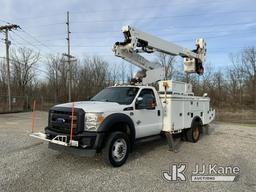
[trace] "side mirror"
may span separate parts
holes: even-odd
[[[142,97],[138,97],[136,100],[136,109],[155,109],[156,104],[155,103],[154,99],[145,99],[145,98],[143,99]]]
[[[203,97],[207,97],[208,95],[209,94],[205,93],[204,92]]]
[[[136,100],[136,104],[140,104],[143,103],[143,98],[142,97],[138,97]]]

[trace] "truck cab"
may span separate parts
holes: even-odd
[[[136,86],[127,85],[123,86],[114,86],[103,89],[89,101],[74,102],[74,126],[72,138],[73,141],[77,141],[77,146],[70,147],[68,152],[74,152],[81,155],[88,156],[92,156],[96,153],[100,152],[106,148],[108,148],[107,143],[112,134],[117,133],[121,134],[127,140],[126,149],[130,151],[134,142],[138,139],[151,136],[158,135],[161,133],[163,120],[162,119],[162,106],[157,92],[155,88],[150,86]],[[70,138],[70,135],[72,103],[67,103],[53,106],[49,112],[49,116],[48,125],[45,129],[46,139],[50,141],[53,140],[59,135],[64,135],[69,142]],[[55,143],[49,142],[49,148],[66,151],[68,149]],[[116,164],[110,161],[110,163],[118,166],[120,162]],[[124,149],[124,146],[119,143]]]

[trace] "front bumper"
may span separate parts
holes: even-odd
[[[92,156],[96,154],[94,153],[100,152],[101,149],[103,145],[103,142],[105,134],[104,132],[91,132],[85,131],[78,134],[73,135],[72,137],[72,141],[70,144],[70,138],[69,134],[66,134],[53,131],[46,127],[45,129],[45,133],[33,133],[29,136],[49,142],[49,148],[60,151],[71,153],[75,155],[84,156]]]
[[[74,134],[72,137],[72,140],[78,141],[78,148],[87,149],[95,149],[97,150],[101,148],[102,146],[103,139],[105,134],[104,132],[95,132],[85,131],[78,134]],[[47,139],[52,139],[58,135],[64,135],[66,136],[68,141],[70,140],[70,135],[68,134],[61,133],[50,130],[47,126],[45,129],[45,134],[47,135]]]

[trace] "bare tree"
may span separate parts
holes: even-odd
[[[251,100],[254,104],[254,108],[256,109],[256,48],[254,47],[250,47],[245,49],[244,49],[242,53],[242,70],[246,78],[246,83],[251,96]]]
[[[242,106],[243,105],[242,100],[243,102],[244,82],[244,76],[241,64],[241,55],[239,54],[230,54],[230,58],[232,63],[232,66],[228,68],[227,74],[228,76],[228,86],[229,96],[232,100],[234,104],[238,103],[238,101],[240,106]]]
[[[60,94],[60,79],[62,78],[60,74],[61,65],[63,64],[62,59],[62,57],[58,55],[50,55],[48,58],[47,64],[48,66],[48,76],[50,89],[53,90],[54,94],[54,99],[56,103]]]
[[[13,83],[15,87],[21,95],[25,95],[26,91],[28,85],[31,84],[36,75],[34,66],[35,67],[38,62],[40,58],[40,53],[36,52],[31,49],[23,47],[24,48],[14,49],[13,48],[11,58],[12,66],[12,75]]]
[[[173,76],[175,72],[174,66],[176,62],[175,57],[173,56],[168,55],[163,53],[159,53],[157,56],[157,61],[155,61],[161,65],[161,66],[165,68],[165,78],[168,79],[172,79]]]
[[[108,63],[100,58],[100,57],[95,56],[93,57],[86,57],[82,62],[79,67],[78,74],[78,83],[77,87],[79,91],[79,95],[81,95],[85,98],[91,97],[92,96],[102,89],[107,86],[108,70]]]
[[[119,83],[120,76],[121,76],[118,65],[115,63],[113,64],[110,66],[109,65],[108,75],[109,85],[112,85],[116,83]]]
[[[235,98],[239,98],[240,104],[244,101],[244,104],[251,106],[256,109],[256,48],[254,47],[250,47],[243,50],[242,50],[240,54],[231,54],[230,58],[232,62],[232,66],[229,70],[229,75],[231,86],[231,90],[235,101]]]
[[[121,78],[123,85],[125,83],[125,79],[127,75],[126,74],[126,67],[124,62],[122,62],[121,65]]]
[[[1,59],[0,62],[0,90],[2,94],[6,92],[6,83],[7,75],[6,66],[4,60]]]
[[[231,55],[230,57],[232,65],[225,68],[225,70],[214,69],[210,63],[205,64],[206,71],[202,77],[195,74],[188,75],[189,82],[193,84],[193,90],[196,96],[207,92],[211,99],[213,106],[219,108],[235,108],[239,109],[243,106],[249,108],[256,108],[256,47],[252,47],[242,50],[240,53]],[[61,102],[66,102],[68,98],[68,64],[62,57],[62,55],[49,55],[47,58],[48,81],[44,80],[38,83],[36,76],[36,70],[41,68],[37,64],[40,58],[40,54],[30,49],[24,48],[20,48],[12,51],[11,60],[11,84],[13,94],[34,96],[38,97],[43,96],[56,103]],[[117,83],[124,82],[132,77],[133,72],[132,65],[126,68],[125,63],[110,64],[99,57],[96,56],[92,57],[86,57],[82,60],[78,60],[71,65],[72,83],[72,96],[77,100],[82,100],[92,96],[105,87]],[[186,77],[183,72],[181,63],[176,62],[174,57],[162,53],[157,55],[156,62],[165,68],[165,75],[167,79],[172,79],[186,81]],[[0,90],[2,94],[6,94],[6,69],[5,62],[3,59],[0,63]]]

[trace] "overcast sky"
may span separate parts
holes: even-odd
[[[42,1],[36,0],[0,0],[0,25],[4,25],[7,22],[18,24],[24,31],[19,30],[10,33],[12,43],[12,47],[25,46],[33,48],[41,51],[43,57],[49,53],[60,53],[67,52],[66,43],[66,12],[70,10],[71,54],[80,57],[84,55],[98,55],[113,63],[117,63],[121,60],[112,55],[111,49],[114,42],[122,40],[121,26],[129,24],[159,37],[186,47],[193,49],[196,38],[201,37],[205,38],[208,50],[207,57],[207,61],[218,67],[230,64],[229,57],[229,53],[238,51],[247,46],[255,46],[256,42],[256,2],[252,0],[217,0],[213,1],[207,0],[130,0],[126,1],[114,0],[109,1],[97,0],[89,1],[83,0],[46,0]],[[0,42],[0,56],[5,56],[4,45],[2,40]],[[4,38],[2,33],[0,39]]]

